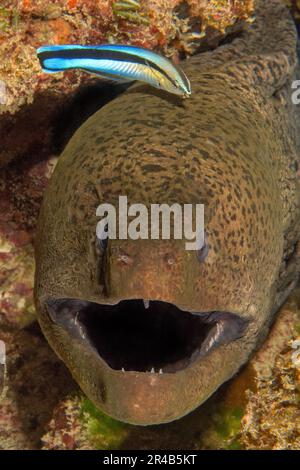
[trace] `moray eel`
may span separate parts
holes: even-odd
[[[298,281],[300,270],[300,195],[299,188],[300,110],[291,100],[293,80],[299,78],[296,31],[291,16],[279,0],[257,2],[256,21],[246,27],[240,36],[212,51],[199,54],[182,63],[183,70],[190,79],[193,93],[188,101],[138,83],[99,110],[79,128],[63,151],[46,192],[40,215],[36,243],[36,263],[35,297],[40,325],[50,344],[65,363],[84,392],[104,412],[122,421],[143,425],[169,422],[185,415],[200,405],[221,385],[236,373],[265,338],[275,313]],[[119,195],[127,195],[129,203],[203,203],[205,207],[205,244],[199,252],[185,250],[185,240],[110,240],[100,247],[96,237],[96,207],[103,202],[117,205]]]

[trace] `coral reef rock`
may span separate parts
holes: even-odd
[[[37,47],[48,44],[99,44],[109,42],[113,43],[132,44],[158,50],[177,61],[181,58],[209,47],[214,47],[229,34],[242,28],[246,21],[252,21],[253,0],[234,1],[226,0],[211,1],[203,0],[125,0],[121,2],[114,0],[58,0],[50,3],[44,0],[2,0],[0,10],[0,135],[2,145],[0,151],[0,167],[13,159],[30,153],[39,146],[41,152],[50,145],[53,128],[62,111],[69,105],[75,92],[82,86],[99,80],[83,72],[77,71],[48,75],[42,72],[36,53]]]

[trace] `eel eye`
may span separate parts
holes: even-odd
[[[106,224],[100,235],[97,233],[96,242],[101,252],[104,252],[106,250],[108,243],[109,238],[108,235],[108,224]]]
[[[204,238],[204,242],[202,246],[196,253],[197,253],[197,257],[200,263],[202,263],[206,260],[207,254],[208,256],[210,246],[209,246],[207,238],[207,236],[205,233]]]

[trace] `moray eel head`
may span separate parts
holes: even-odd
[[[169,174],[171,193],[153,186],[151,196],[154,201],[173,203],[173,189],[177,188],[177,202],[205,202],[205,245],[198,251],[185,250],[185,240],[109,240],[106,247],[100,247],[96,235],[96,206],[102,201],[116,204],[115,196],[122,190],[110,191],[114,169],[110,165],[93,184],[89,172],[76,170],[73,165],[80,165],[76,148],[82,148],[82,130],[77,133],[61,157],[46,193],[40,218],[36,250],[37,266],[35,292],[40,324],[49,342],[68,367],[83,390],[93,402],[109,415],[126,422],[144,425],[168,422],[183,416],[201,404],[224,382],[234,375],[249,356],[265,327],[274,298],[274,284],[278,272],[283,243],[280,233],[280,205],[272,204],[276,197],[275,185],[254,168],[253,175],[259,179],[259,192],[252,190],[251,202],[245,198],[239,203],[240,174],[231,179],[231,191],[224,190],[222,180],[232,162],[225,155],[222,173],[212,160],[196,181],[189,181],[188,192],[184,180],[176,186]],[[120,179],[120,183],[131,200],[148,203],[149,192],[135,196],[135,186]],[[144,160],[139,156],[132,177],[136,182]],[[252,178],[243,180],[244,187],[249,191],[253,183]],[[151,171],[145,178],[145,186],[152,179]],[[95,154],[94,164],[99,166],[99,157]],[[209,183],[217,189],[210,193]],[[67,185],[74,190],[61,191]],[[93,190],[98,184],[101,194]],[[85,147],[82,154],[91,155]],[[256,220],[264,220],[266,224],[258,224]],[[265,199],[259,198],[262,190]]]

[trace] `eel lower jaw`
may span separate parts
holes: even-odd
[[[86,347],[96,352],[109,368],[117,371],[153,374],[175,373],[184,369],[211,353],[217,347],[228,344],[244,336],[250,320],[233,313],[216,311],[199,313],[180,310],[177,306],[166,302],[154,300],[124,300],[114,305],[103,304],[67,298],[47,299],[47,310],[52,322],[63,329],[72,339],[80,342]]]

